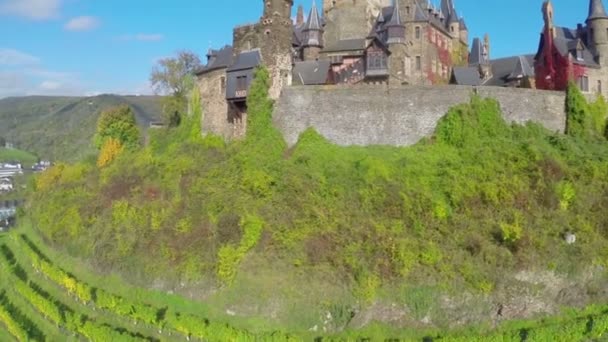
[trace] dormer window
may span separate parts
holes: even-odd
[[[575,54],[576,52],[576,57],[577,61],[582,61],[584,60],[583,55],[583,53],[582,49],[578,48],[577,47]]]

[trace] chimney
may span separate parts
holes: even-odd
[[[304,10],[302,5],[299,5],[297,10],[296,25],[299,26],[303,25],[304,23]]]

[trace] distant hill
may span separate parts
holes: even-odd
[[[106,108],[122,104],[127,104],[131,106],[135,113],[138,124],[142,127],[148,127],[150,122],[161,120],[161,97],[151,96],[133,96],[101,95],[94,97],[50,97],[44,96],[18,97],[0,99],[0,136],[15,144],[20,149],[32,152],[45,159],[68,161],[75,161],[94,152],[91,140],[95,130],[96,121],[100,112]]]

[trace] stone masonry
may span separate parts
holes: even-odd
[[[495,87],[439,86],[404,86],[400,87],[368,86],[337,87],[333,86],[300,86],[285,88],[276,106],[273,121],[283,134],[288,144],[292,146],[297,142],[299,135],[309,127],[315,128],[322,136],[339,145],[382,145],[405,146],[415,144],[423,138],[432,135],[438,122],[452,106],[468,102],[474,91],[481,96],[497,99],[500,103],[505,119],[510,122],[523,123],[530,121],[539,123],[551,131],[564,132],[566,123],[565,105],[565,94],[561,92]]]

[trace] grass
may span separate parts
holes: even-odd
[[[38,157],[31,153],[17,149],[7,149],[3,147],[0,147],[0,163],[2,162],[17,161],[21,163],[25,168],[29,168],[37,162],[38,162]]]

